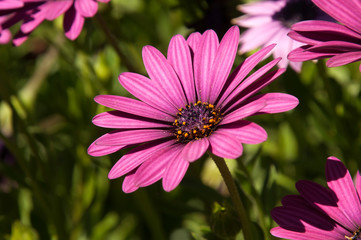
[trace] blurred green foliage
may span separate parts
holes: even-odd
[[[101,94],[130,96],[118,82],[117,77],[123,71],[135,71],[146,74],[141,57],[141,50],[144,45],[153,45],[165,54],[170,38],[176,34],[187,35],[194,31],[202,32],[212,27],[221,38],[230,26],[230,20],[241,14],[235,10],[240,1],[232,0],[113,0],[108,4],[100,4],[100,10],[95,18],[86,20],[85,26],[79,38],[72,43],[63,36],[61,20],[43,23],[22,46],[16,48],[10,45],[0,46],[0,116],[1,138],[15,158],[15,163],[10,164],[0,159],[1,184],[7,184],[0,192],[0,239],[15,240],[30,240],[45,239],[58,240],[173,239],[220,239],[219,234],[214,232],[215,206],[221,206],[227,196],[220,190],[221,180],[212,170],[205,158],[193,163],[179,187],[170,193],[164,192],[159,183],[127,195],[121,191],[122,178],[110,181],[106,178],[111,166],[123,155],[124,151],[97,158],[88,156],[86,150],[90,143],[107,130],[92,126],[91,120],[94,115],[107,110],[93,101],[94,96]],[[269,116],[256,116],[251,118],[267,130],[269,137],[265,143],[258,145],[246,145],[243,156],[232,164],[233,173],[242,189],[241,197],[250,213],[258,239],[272,239],[268,232],[275,225],[270,217],[270,210],[279,204],[282,197],[286,194],[296,193],[294,185],[297,180],[308,179],[325,184],[324,167],[326,158],[332,154],[344,161],[353,174],[360,168],[361,134],[361,112],[360,89],[361,77],[357,64],[328,69],[323,61],[305,63],[301,74],[297,74],[290,69],[264,91],[287,92],[299,98],[300,105],[291,112]],[[246,56],[238,56],[236,62],[240,63]],[[234,239],[243,239],[239,233]]]

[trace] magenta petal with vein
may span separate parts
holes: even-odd
[[[78,37],[83,27],[84,22],[84,18],[93,17],[98,10],[98,2],[109,2],[109,0],[28,0],[2,0],[0,4],[0,37],[4,35],[9,36],[9,28],[10,28],[17,23],[21,22],[20,30],[13,39],[14,46],[18,46],[24,42],[29,34],[33,31],[45,20],[52,21],[64,14],[63,22],[65,34],[69,39],[73,40]],[[9,42],[11,38],[10,37],[0,39],[0,44],[4,44]]]
[[[110,171],[109,179],[125,176],[122,189],[128,193],[161,180],[165,190],[170,191],[177,187],[186,173],[190,163],[199,159],[208,151],[220,157],[229,158],[239,158],[244,150],[242,144],[257,144],[267,140],[267,133],[261,126],[243,119],[249,116],[260,114],[284,112],[293,109],[299,103],[295,97],[280,93],[256,94],[281,74],[284,70],[272,70],[279,60],[273,61],[247,77],[257,64],[267,56],[274,46],[272,45],[247,58],[234,72],[230,73],[238,47],[239,28],[233,25],[220,42],[214,30],[207,30],[204,34],[192,33],[187,40],[178,34],[170,40],[167,58],[152,46],[143,47],[143,58],[149,77],[129,72],[120,74],[119,81],[137,99],[108,95],[100,95],[94,98],[96,102],[115,110],[96,115],[93,119],[94,124],[101,127],[117,129],[97,139],[88,149],[89,154],[102,156],[127,147],[135,147],[120,158]],[[224,103],[234,103],[231,109],[221,105]]]
[[[290,52],[288,58],[292,61],[302,61],[314,59],[331,58],[327,63],[327,67],[334,67],[349,64],[349,63],[361,61],[361,25],[360,21],[361,9],[361,4],[359,0],[347,0],[343,1],[335,0],[312,0],[318,7],[340,22],[340,24],[321,21],[307,21],[298,23],[292,26],[292,30],[289,35],[292,38],[302,43],[306,44]]]
[[[318,184],[305,180],[297,182],[296,187],[301,196],[290,195],[285,197],[282,201],[283,206],[274,208],[271,213],[272,217],[279,225],[271,230],[271,234],[277,237],[296,240],[317,239],[321,240],[325,239],[334,240],[340,240],[345,239],[356,240],[361,238],[361,211],[359,173],[356,176],[356,184],[354,184],[349,172],[340,160],[334,157],[328,157],[326,164],[326,177],[329,189]]]
[[[287,56],[290,51],[302,45],[301,43],[288,37],[287,34],[290,30],[291,25],[300,21],[307,20],[324,20],[331,21],[332,19],[319,9],[309,0],[263,0],[245,4],[239,5],[238,9],[245,14],[237,18],[233,19],[233,23],[248,29],[242,33],[240,40],[241,44],[239,50],[240,53],[247,52],[259,47],[263,47],[274,43],[278,43],[273,52],[274,58],[282,57],[282,60],[278,63],[281,68],[286,68],[288,64],[296,71],[300,72],[302,64],[298,63],[287,61]]]

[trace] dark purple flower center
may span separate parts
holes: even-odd
[[[222,114],[219,109],[215,108],[215,106],[211,104],[204,102],[199,101],[196,103],[188,105],[187,104],[185,108],[181,108],[177,114],[178,118],[173,122],[174,129],[174,133],[178,141],[183,142],[188,142],[192,140],[210,136],[215,129],[222,118]]]
[[[285,6],[279,11],[275,13],[272,17],[273,19],[281,22],[285,27],[289,28],[294,24],[301,21],[308,20],[313,20],[317,18],[319,10],[318,9],[310,0],[288,0]]]
[[[352,240],[356,240],[361,238],[361,228],[359,228],[359,229],[355,231],[351,237],[345,236],[345,239]]]

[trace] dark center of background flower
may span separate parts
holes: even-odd
[[[279,21],[286,27],[289,28],[294,24],[301,21],[308,20],[313,20],[317,18],[318,12],[317,7],[309,0],[288,0],[285,6],[279,11],[275,13],[272,17],[272,19]]]
[[[199,101],[193,104],[188,105],[183,109],[182,107],[177,114],[178,118],[173,122],[174,131],[177,141],[184,142],[188,142],[195,139],[199,139],[204,137],[208,137],[215,129],[218,124],[222,119],[220,109],[216,109],[214,105],[204,102]]]

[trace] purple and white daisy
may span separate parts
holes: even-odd
[[[241,5],[239,5],[237,9],[246,14],[238,18],[232,20],[232,23],[236,24],[242,27],[249,28],[242,34],[240,39],[241,45],[239,51],[241,54],[255,49],[255,48],[267,46],[273,43],[278,43],[273,54],[275,58],[282,57],[282,59],[279,63],[280,67],[285,68],[289,64],[295,71],[299,72],[301,69],[302,63],[296,62],[290,62],[287,60],[287,56],[290,51],[302,45],[303,44],[289,38],[287,34],[290,30],[291,25],[300,21],[307,20],[330,20],[332,19],[319,9],[309,0],[265,0]]]
[[[129,193],[162,179],[163,187],[166,191],[171,191],[178,185],[185,174],[190,163],[200,158],[207,150],[222,158],[238,158],[243,152],[242,143],[255,144],[265,141],[267,137],[266,131],[258,125],[243,119],[251,115],[283,112],[294,108],[298,103],[298,99],[290,95],[282,93],[267,93],[253,96],[285,71],[285,69],[271,70],[281,59],[276,59],[267,64],[248,77],[246,77],[261,60],[271,51],[274,46],[269,46],[249,57],[229,75],[233,65],[239,41],[239,28],[235,26],[230,28],[221,41],[213,30],[208,30],[204,33],[192,33],[186,41],[181,35],[174,36],[169,43],[167,58],[153,46],[144,46],[143,51],[143,60],[149,78],[135,73],[127,72],[120,74],[119,80],[123,87],[140,100],[119,96],[101,95],[94,98],[97,103],[116,110],[99,114],[92,120],[96,126],[118,129],[96,139],[87,150],[91,156],[103,156],[130,147],[135,147],[120,158],[110,171],[108,176],[111,180],[125,175],[123,191]]]
[[[361,60],[361,24],[360,20],[361,12],[361,0],[346,0],[342,1],[336,0],[312,0],[317,6],[341,23],[340,24],[322,21],[307,21],[298,23],[292,26],[292,31],[288,34],[291,38],[308,45],[304,45],[292,51],[289,55],[289,60],[294,61],[305,61],[315,59],[330,58],[327,62],[327,67],[334,67],[356,62]]]
[[[271,213],[273,219],[277,222],[279,226],[272,229],[271,234],[277,237],[296,240],[322,240],[326,239],[331,240],[354,240],[361,239],[361,174],[357,172],[355,186],[348,170],[340,160],[334,157],[328,157],[326,164],[326,177],[328,188],[322,186],[313,182],[304,180],[296,183],[296,187],[301,195],[288,195],[282,199],[283,206],[274,208]]]
[[[79,35],[83,27],[84,22],[84,18],[94,17],[98,9],[98,2],[108,2],[111,0],[0,0],[0,44],[8,43],[11,39],[11,35],[9,29],[11,27],[19,22],[22,22],[18,33],[14,37],[13,44],[17,46],[21,45],[28,37],[29,34],[45,20],[52,21],[59,17],[60,15],[64,14],[63,25],[66,37],[72,40],[76,39]]]

